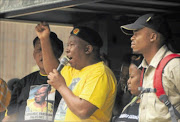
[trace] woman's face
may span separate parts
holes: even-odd
[[[139,96],[140,91],[138,91],[138,87],[140,87],[140,82],[141,70],[139,69],[138,68],[136,65],[132,64],[130,64],[129,71],[129,78],[127,83],[128,85],[128,89],[131,93],[132,94],[137,96],[138,94]]]

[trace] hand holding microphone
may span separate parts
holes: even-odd
[[[65,86],[66,84],[65,80],[62,76],[61,74],[60,76],[60,72],[67,63],[68,63],[69,59],[67,57],[63,57],[60,61],[60,63],[56,71],[55,68],[53,71],[49,73],[48,78],[50,80],[47,81],[48,83],[49,84],[55,88],[56,89],[60,88],[61,86]]]
[[[66,56],[64,57],[60,60],[60,63],[58,67],[57,66],[57,71],[60,72],[65,65],[69,62],[69,58],[67,58]]]

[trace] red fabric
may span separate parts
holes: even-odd
[[[162,73],[164,68],[169,61],[174,58],[179,57],[180,57],[180,55],[176,54],[171,54],[167,56],[162,59],[158,65],[158,67],[157,67],[154,75],[154,79],[153,84],[155,89],[156,87],[156,94],[158,98],[162,95],[165,94],[165,93],[162,82]]]
[[[168,55],[161,60],[158,65],[155,72],[154,77],[153,85],[156,90],[156,94],[158,98],[162,95],[165,95],[165,93],[162,82],[162,73],[164,68],[168,62],[174,58],[180,57],[180,55],[176,54],[171,54],[169,55]],[[144,74],[144,67],[141,72],[140,82],[140,86],[142,87]]]
[[[144,67],[141,72],[140,83],[141,88],[142,86],[144,73]]]

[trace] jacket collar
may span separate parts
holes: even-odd
[[[157,68],[158,65],[161,60],[165,55],[167,53],[168,49],[166,45],[163,45],[158,51],[155,55],[151,61],[149,65],[147,63],[145,59],[145,57],[143,60],[140,66],[140,67],[147,68],[150,66],[155,67],[153,68]]]

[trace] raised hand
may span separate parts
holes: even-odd
[[[41,40],[49,39],[50,31],[49,24],[46,22],[42,22],[38,24],[35,28],[38,38]]]

